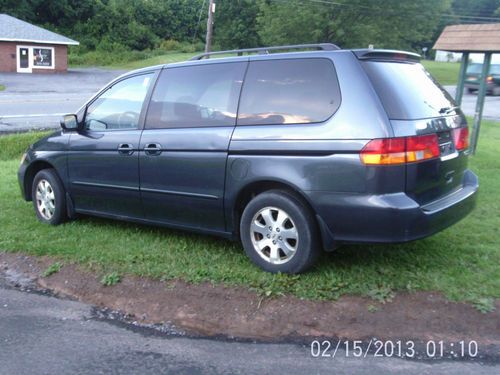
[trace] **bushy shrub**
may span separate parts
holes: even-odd
[[[176,51],[180,50],[181,47],[181,43],[176,40],[172,39],[162,40],[158,48],[164,51]]]

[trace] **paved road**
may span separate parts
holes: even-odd
[[[58,128],[61,114],[74,113],[96,92],[111,80],[124,73],[124,71],[91,68],[87,69],[71,69],[65,74],[32,74],[0,73],[0,83],[8,88],[0,93],[0,132],[20,131],[32,128],[49,127]]]
[[[483,118],[488,119],[496,120],[500,120],[500,96],[495,96],[487,95],[483,112]],[[474,116],[476,103],[477,99],[477,93],[470,94],[464,91],[461,107],[465,114],[469,116]],[[445,86],[446,90],[455,98],[456,86]]]
[[[0,132],[10,132],[41,128],[59,128],[60,114],[73,113],[85,103],[91,96],[108,82],[124,72],[124,71],[91,68],[87,69],[70,69],[67,74],[32,74],[0,73],[0,83],[6,86],[6,90],[0,93]],[[485,118],[500,120],[500,97],[487,96],[484,114]],[[474,116],[476,96],[478,95],[465,93],[463,100],[462,108],[467,115]],[[447,90],[454,95],[455,86],[446,86]]]
[[[58,299],[43,295],[28,293],[2,285],[0,280],[0,371],[2,375],[43,374],[163,374],[330,374],[368,374],[372,375],[394,373],[417,374],[473,374],[477,375],[498,373],[498,367],[468,362],[458,362],[444,361],[431,363],[387,358],[345,358],[345,353],[339,350],[335,359],[328,358],[316,359],[311,357],[308,347],[292,344],[272,344],[242,343],[182,337],[171,337],[143,329],[132,330],[121,324],[95,319],[92,307],[81,303]]]

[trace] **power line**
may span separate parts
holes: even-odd
[[[197,26],[196,26],[192,41],[192,44],[194,44],[196,36],[197,36],[197,32],[200,27],[201,18],[203,11],[205,7],[205,4],[206,0],[203,0],[203,2],[200,9],[198,19]]]
[[[321,5],[328,5],[334,7],[354,8],[363,9],[363,12],[369,11],[373,12],[382,13],[386,15],[400,15],[398,16],[411,15],[413,18],[426,17],[428,16],[426,14],[422,14],[419,9],[418,13],[409,11],[397,11],[391,10],[370,6],[358,4],[339,3],[339,2],[324,0],[301,0],[311,3]],[[500,22],[500,17],[490,17],[459,14],[445,13],[441,13],[436,16],[445,19],[459,19],[465,23],[471,23],[467,20],[472,20],[494,22]],[[290,1],[282,0],[270,0],[276,2],[282,2],[290,3]],[[304,5],[304,3],[296,5]]]

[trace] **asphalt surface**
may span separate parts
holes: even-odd
[[[74,113],[95,93],[107,83],[125,72],[120,70],[109,70],[92,68],[84,69],[70,69],[68,73],[50,74],[34,74],[0,73],[0,83],[6,86],[6,90],[0,92],[0,132],[10,132],[41,128],[58,128],[61,115],[65,114]]]
[[[498,367],[473,362],[455,361],[421,361],[392,358],[373,358],[370,354],[365,358],[346,357],[346,353],[339,349],[334,358],[313,358],[308,345],[247,343],[198,338],[171,336],[151,330],[97,317],[95,308],[81,303],[56,298],[46,295],[25,292],[7,285],[4,280],[0,280],[0,371],[1,375],[44,374],[241,374],[368,374],[372,375],[393,373],[416,374],[473,374],[477,375],[498,373]]]
[[[81,69],[71,69],[65,74],[32,74],[0,73],[0,83],[7,87],[5,91],[0,92],[0,133],[24,131],[32,129],[49,128],[58,128],[61,114],[75,113],[90,97],[107,83],[116,77],[124,73],[124,71],[92,68]],[[483,117],[489,119],[500,120],[500,97],[487,96]],[[469,94],[465,92],[463,99],[462,108],[467,115],[474,116],[477,94]],[[446,86],[447,90],[454,96],[455,86]]]
[[[485,101],[483,112],[483,118],[486,119],[496,120],[496,121],[500,120],[500,96],[487,95]],[[465,114],[469,116],[474,116],[475,112],[475,108],[477,99],[477,92],[469,94],[465,89],[463,96],[461,107]],[[456,86],[445,86],[445,89],[450,93],[452,97],[455,97],[456,90]]]

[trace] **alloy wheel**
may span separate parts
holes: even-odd
[[[250,235],[254,249],[263,259],[272,264],[284,264],[291,260],[296,253],[299,241],[299,235],[295,224],[288,213],[281,209],[276,207],[265,207],[258,211],[254,216],[251,222]]]
[[[38,182],[36,189],[36,199],[37,207],[38,211],[42,217],[46,220],[51,220],[55,212],[56,207],[55,194],[53,189],[50,183],[47,180],[43,179]]]

